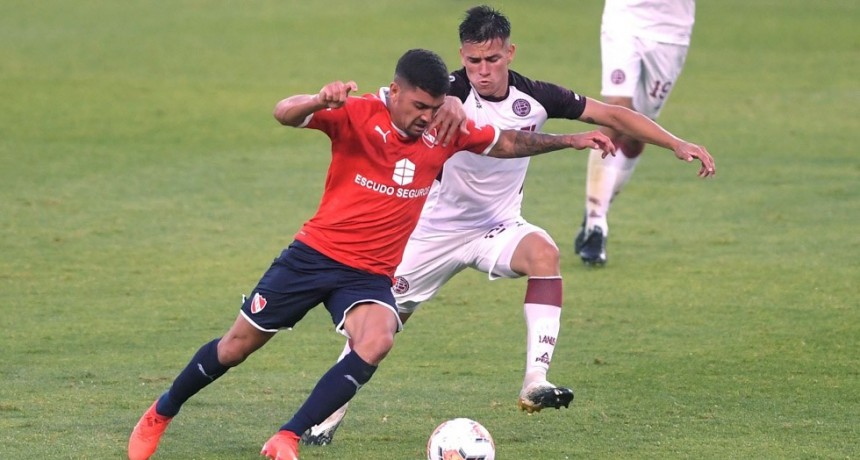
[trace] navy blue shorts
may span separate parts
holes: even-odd
[[[322,303],[329,312],[338,331],[342,332],[343,322],[347,311],[356,304],[372,302],[385,306],[396,316],[395,301],[391,290],[392,282],[390,277],[371,273],[356,269],[335,261],[303,243],[294,240],[273,262],[242,306],[241,313],[251,324],[261,330],[270,332],[293,327],[314,307]]]

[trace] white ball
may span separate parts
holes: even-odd
[[[493,439],[487,429],[476,421],[466,418],[457,418],[441,423],[433,432],[428,440],[427,447],[427,460],[495,460],[495,447]]]

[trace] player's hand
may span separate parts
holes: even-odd
[[[459,132],[465,135],[469,134],[467,127],[467,117],[462,102],[459,98],[452,96],[446,96],[444,103],[436,112],[433,118],[427,128],[427,132],[432,132],[433,128],[437,130],[436,138],[436,144],[441,144],[446,147]]]
[[[715,175],[715,164],[713,158],[703,146],[683,141],[675,148],[674,152],[677,158],[683,161],[690,162],[697,158],[701,163],[701,166],[697,176],[702,177],[709,177]]]
[[[599,131],[596,130],[588,132],[569,135],[571,143],[571,148],[582,150],[588,148],[602,150],[602,159],[609,155],[615,156],[616,147],[608,136]]]
[[[324,86],[316,96],[319,103],[327,108],[338,108],[344,105],[346,102],[350,91],[357,91],[357,84],[353,81],[349,81],[345,83],[340,81],[335,81]]]

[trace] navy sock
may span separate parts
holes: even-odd
[[[320,423],[353,397],[361,386],[368,382],[377,368],[363,361],[354,350],[328,370],[318,382],[305,402],[296,413],[291,420],[281,427],[281,430],[288,430],[300,436],[308,429],[315,425]]]
[[[156,406],[156,412],[161,415],[171,417],[176,415],[182,406],[189,398],[227,372],[229,368],[219,363],[217,355],[217,344],[222,339],[218,338],[202,346],[187,365],[174,381],[170,389],[160,397]]]

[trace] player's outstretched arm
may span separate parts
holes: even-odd
[[[567,148],[581,150],[590,148],[603,150],[614,155],[615,147],[611,140],[603,133],[596,131],[574,134],[566,134],[562,135],[516,130],[502,130],[499,139],[487,155],[499,158],[514,158],[531,156]]]
[[[646,116],[622,106],[608,104],[588,98],[585,110],[579,119],[588,123],[604,126],[648,144],[656,145],[673,151],[678,159],[689,162],[699,158],[701,166],[698,174],[701,178],[715,175],[715,167],[714,160],[704,147],[680,139]]]
[[[276,104],[273,115],[282,125],[299,126],[311,113],[327,108],[337,108],[343,106],[347,100],[350,91],[357,91],[357,84],[353,81],[346,82],[336,81],[324,86],[318,93],[313,95],[307,94],[295,95],[282,100]]]

